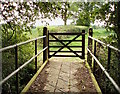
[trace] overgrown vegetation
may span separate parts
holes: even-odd
[[[119,55],[120,53],[116,52],[118,51],[112,50],[111,51],[111,55],[110,64],[110,68],[108,71],[108,48],[105,46],[98,43],[97,44],[97,55],[96,55],[97,57],[100,62],[108,72],[110,75],[119,86],[119,70],[120,72],[119,67]],[[98,82],[103,93],[118,93],[111,82],[110,81],[105,75],[103,71],[102,71],[98,65],[97,66],[95,72],[95,76]],[[107,44],[109,44],[115,47],[116,47],[117,43],[117,42],[115,34],[111,34],[103,38],[101,38],[99,39]]]

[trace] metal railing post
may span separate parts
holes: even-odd
[[[37,38],[35,41],[35,55],[37,55]],[[37,57],[35,57],[35,72],[37,72]]]
[[[107,70],[109,73],[110,69],[110,63],[111,53],[111,49],[108,45],[108,59]]]
[[[87,53],[87,61],[91,68],[92,68],[92,57],[88,51]],[[88,36],[88,48],[92,53],[92,38],[91,40]],[[93,35],[93,29],[91,27],[89,30],[89,35],[87,35],[92,37]]]
[[[85,30],[82,30],[82,59],[85,59]]]
[[[93,72],[95,75],[96,63],[95,59],[94,58],[93,67]],[[96,56],[96,41],[94,39],[94,56]]]
[[[18,46],[16,44],[15,51],[15,71],[18,67]],[[16,86],[16,94],[19,94],[19,86],[18,77],[18,73],[16,73],[16,84],[15,82]]]
[[[110,71],[110,63],[111,53],[111,49],[108,45],[108,56],[107,69],[108,74]],[[109,86],[109,82],[110,81],[106,80],[106,84],[105,93],[108,91],[110,91]],[[107,79],[107,78],[108,77],[104,78]]]

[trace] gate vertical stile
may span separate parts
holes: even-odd
[[[82,30],[82,59],[85,59],[85,30]]]

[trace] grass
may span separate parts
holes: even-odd
[[[93,30],[93,37],[97,38],[101,38],[106,37],[109,35],[115,33],[113,31],[109,32],[107,31],[103,28],[99,29],[97,29]]]

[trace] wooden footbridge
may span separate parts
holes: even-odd
[[[99,67],[108,79],[115,89],[117,93],[120,93],[120,89],[119,84],[116,83],[113,78],[109,75],[110,65],[111,53],[111,49],[116,51],[120,54],[120,50],[99,40],[92,37],[93,33],[93,31],[91,27],[89,30],[87,54],[85,56],[85,42],[86,44],[85,37],[86,33],[83,29],[82,32],[76,33],[52,33],[48,31],[46,27],[44,27],[43,30],[43,36],[33,39],[23,42],[10,46],[0,49],[0,52],[13,48],[15,49],[15,68],[16,70],[14,71],[5,78],[0,81],[0,85],[2,86],[2,84],[6,83],[9,79],[15,75],[16,79],[15,84],[16,91],[13,91],[12,94],[15,93],[15,94],[24,93],[42,93],[70,93],[102,93],[96,80],[96,76],[95,76],[97,68],[98,67]],[[19,71],[20,71],[26,66],[34,59],[35,59],[35,74],[31,80],[29,82],[24,88],[21,92],[19,89]],[[19,46],[32,42],[33,41],[35,41],[35,55],[29,60],[19,67],[18,66],[18,50]],[[98,43],[107,47],[108,49],[108,58],[107,69],[103,67],[103,66],[96,56],[96,43]],[[37,56],[41,54],[43,51],[43,62],[42,67],[38,68]],[[43,39],[43,49],[37,53],[37,40],[40,40],[38,39]],[[75,36],[73,39],[69,40],[66,39],[62,40],[59,39],[59,35]],[[58,42],[62,45],[60,46],[57,45],[55,46],[49,44],[53,43],[54,45],[54,42]],[[77,43],[82,45],[69,46],[73,42],[79,42]],[[51,50],[51,48],[58,48],[58,50],[56,51]],[[74,50],[71,48],[79,48],[82,50]],[[77,39],[78,37],[82,37],[81,40]],[[94,40],[94,47],[92,47],[92,46]],[[69,50],[64,50],[62,49],[66,48]],[[52,37],[52,40],[49,38]],[[118,76],[120,76],[119,73]]]

